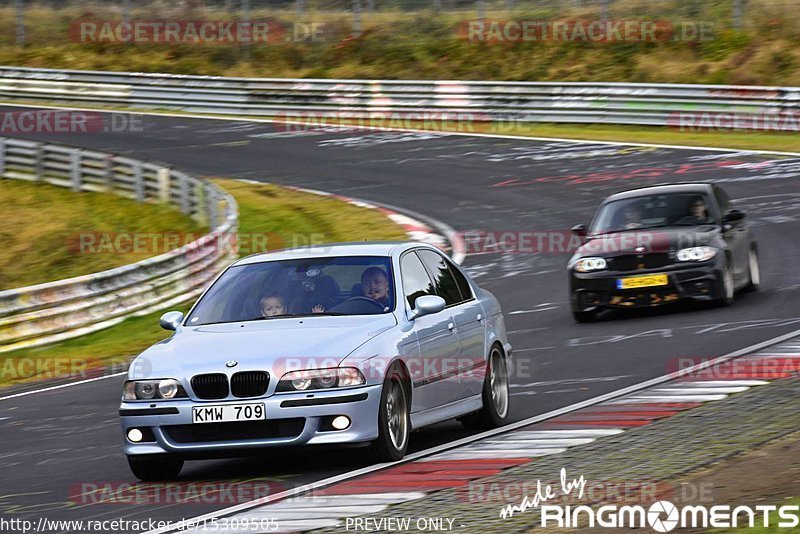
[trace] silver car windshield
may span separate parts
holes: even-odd
[[[714,214],[710,212],[710,205],[706,196],[702,194],[686,193],[672,193],[666,194],[641,196],[610,202],[604,205],[595,220],[589,233],[594,234],[610,233],[641,229],[661,228],[671,226],[694,226],[712,223]]]
[[[388,313],[394,309],[394,289],[390,257],[347,256],[297,259],[256,263],[231,267],[220,277],[198,303],[185,323],[192,326],[220,323],[322,315],[360,315]]]

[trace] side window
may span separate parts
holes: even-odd
[[[461,295],[461,300],[464,301],[471,300],[473,296],[471,288],[464,274],[455,266],[448,260],[446,260],[451,272],[452,272]]]
[[[462,301],[461,295],[456,280],[446,262],[442,256],[435,252],[430,250],[418,250],[417,252],[422,261],[434,280],[437,295],[441,296],[445,301],[447,306],[458,304]]]
[[[420,296],[429,295],[435,295],[433,283],[427,272],[419,259],[415,253],[411,252],[405,254],[401,259],[401,276],[404,294],[411,308],[413,309],[415,300]]]

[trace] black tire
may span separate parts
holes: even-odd
[[[734,284],[733,273],[730,267],[730,262],[727,262],[723,268],[722,280],[720,282],[720,294],[716,301],[717,305],[722,306],[728,306],[732,304],[734,300],[735,286]]]
[[[748,264],[748,284],[743,290],[749,292],[753,292],[759,289],[761,282],[760,268],[757,249],[753,248],[749,249]]]
[[[575,321],[581,323],[585,323],[593,321],[596,315],[596,311],[585,311],[579,312],[574,310],[572,313]]]
[[[400,460],[405,456],[408,445],[410,430],[410,406],[407,388],[408,377],[401,370],[400,366],[394,365],[388,371],[383,384],[378,415],[378,423],[379,433],[378,438],[370,444],[370,453],[377,462],[391,462]]]
[[[127,456],[128,460],[129,466],[134,476],[139,479],[146,482],[157,481],[167,481],[176,478],[182,469],[185,460],[167,454],[158,454],[154,455],[143,455]]]
[[[480,411],[463,417],[459,419],[464,427],[471,430],[482,430],[495,428],[505,425],[508,419],[510,404],[509,382],[505,356],[499,346],[494,346],[491,351],[488,362],[482,391],[483,407]]]

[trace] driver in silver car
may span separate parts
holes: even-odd
[[[390,305],[389,300],[389,283],[386,273],[379,267],[372,266],[368,268],[362,273],[361,280],[361,286],[363,295],[374,300],[387,307]]]

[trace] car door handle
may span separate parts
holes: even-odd
[[[455,332],[455,326],[453,322],[451,322],[447,325],[450,332],[453,333]]]
[[[483,319],[482,314],[477,314],[477,320],[480,324],[481,323]]]

